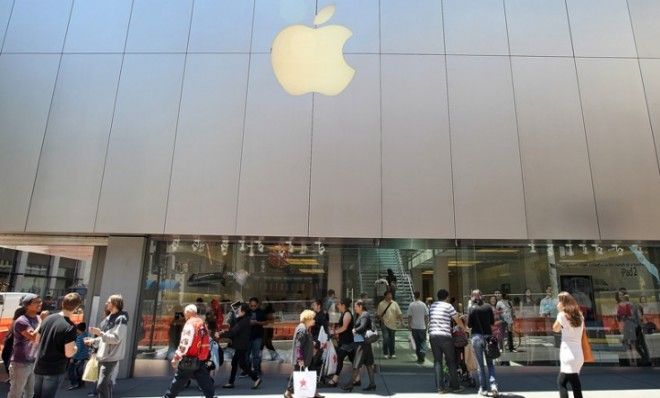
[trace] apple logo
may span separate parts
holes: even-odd
[[[343,47],[346,41],[352,36],[352,32],[347,28],[339,25],[330,25],[319,28],[316,27],[328,21],[333,15],[335,11],[335,5],[329,5],[320,10],[314,20],[314,28],[303,25],[292,25],[280,31],[273,41],[271,53],[271,62],[276,78],[285,91],[292,95],[301,95],[311,92],[315,92],[329,96],[335,96],[342,92],[351,81],[355,73],[354,69],[346,63],[343,53]]]

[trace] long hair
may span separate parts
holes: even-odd
[[[562,305],[563,311],[567,316],[568,320],[572,327],[577,327],[582,326],[583,318],[578,305],[574,297],[569,293],[564,291],[559,293],[558,298],[558,302]]]

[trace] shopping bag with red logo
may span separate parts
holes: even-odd
[[[326,349],[324,353],[324,359],[323,357],[324,362],[322,375],[326,376],[330,376],[336,374],[337,365],[338,359],[337,361],[337,356],[335,348],[332,342],[327,342]]]
[[[294,398],[311,398],[315,396],[316,390],[317,375],[315,371],[311,371],[302,369],[304,370],[298,371],[294,371],[293,375],[294,389]]]

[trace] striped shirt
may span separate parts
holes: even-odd
[[[449,303],[442,301],[437,301],[432,304],[430,310],[429,333],[430,336],[444,336],[451,337],[451,320],[457,313],[454,307]]]

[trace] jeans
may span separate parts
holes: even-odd
[[[578,373],[565,374],[567,373],[560,373],[557,380],[560,396],[560,398],[567,398],[569,397],[567,388],[567,384],[570,383],[573,391],[573,398],[582,398],[582,394],[581,385]]]
[[[67,369],[69,381],[72,386],[81,386],[85,384],[82,380],[82,377],[87,360],[72,360],[69,364]]]
[[[58,375],[35,375],[35,385],[34,398],[54,398],[56,395],[59,388],[64,377],[64,374],[60,374]]]
[[[383,324],[382,326],[383,344],[382,342],[383,348],[383,352],[385,356],[390,355],[395,355],[395,330],[389,328]]]
[[[484,335],[477,334],[473,334],[471,340],[475,354],[475,358],[477,362],[478,368],[479,381],[481,388],[485,391],[489,391],[492,384],[496,384],[495,373],[495,369],[492,359],[485,358],[484,341],[485,343]],[[486,368],[488,369],[488,373],[486,373]]]
[[[34,368],[35,363],[27,363],[11,362],[9,367],[10,387],[7,398],[21,398],[24,392],[25,398],[31,398],[34,394],[34,385],[35,381]]]
[[[232,358],[231,365],[230,377],[228,382],[231,384],[234,384],[236,376],[237,371],[239,366],[246,373],[247,373],[252,380],[255,381],[259,378],[256,372],[251,369],[248,363],[248,351],[244,349],[236,349]]]
[[[253,369],[256,373],[261,374],[262,350],[263,338],[257,338],[250,341],[250,353],[249,351],[250,359],[250,363]]]
[[[426,344],[426,329],[411,329],[412,336],[415,343],[416,351],[417,358],[419,362],[423,362],[425,357],[426,349],[425,342]]]
[[[450,378],[449,385],[450,388],[455,389],[459,388],[459,384],[457,372],[457,366],[455,354],[455,348],[452,336],[430,336],[430,343],[434,358],[434,371],[436,383],[436,387],[438,391],[444,390],[445,382],[443,368],[443,356],[447,363]]]
[[[183,390],[184,390],[187,383],[190,379],[194,378],[206,398],[213,398],[215,389],[213,380],[210,375],[207,366],[200,362],[199,367],[195,370],[183,370],[178,367],[170,386],[164,396],[166,398],[174,398]]]
[[[99,398],[112,398],[113,394],[113,389],[114,385],[113,380],[113,374],[118,364],[118,361],[114,361],[112,362],[103,362],[99,363],[99,374],[97,384],[97,392]]]

